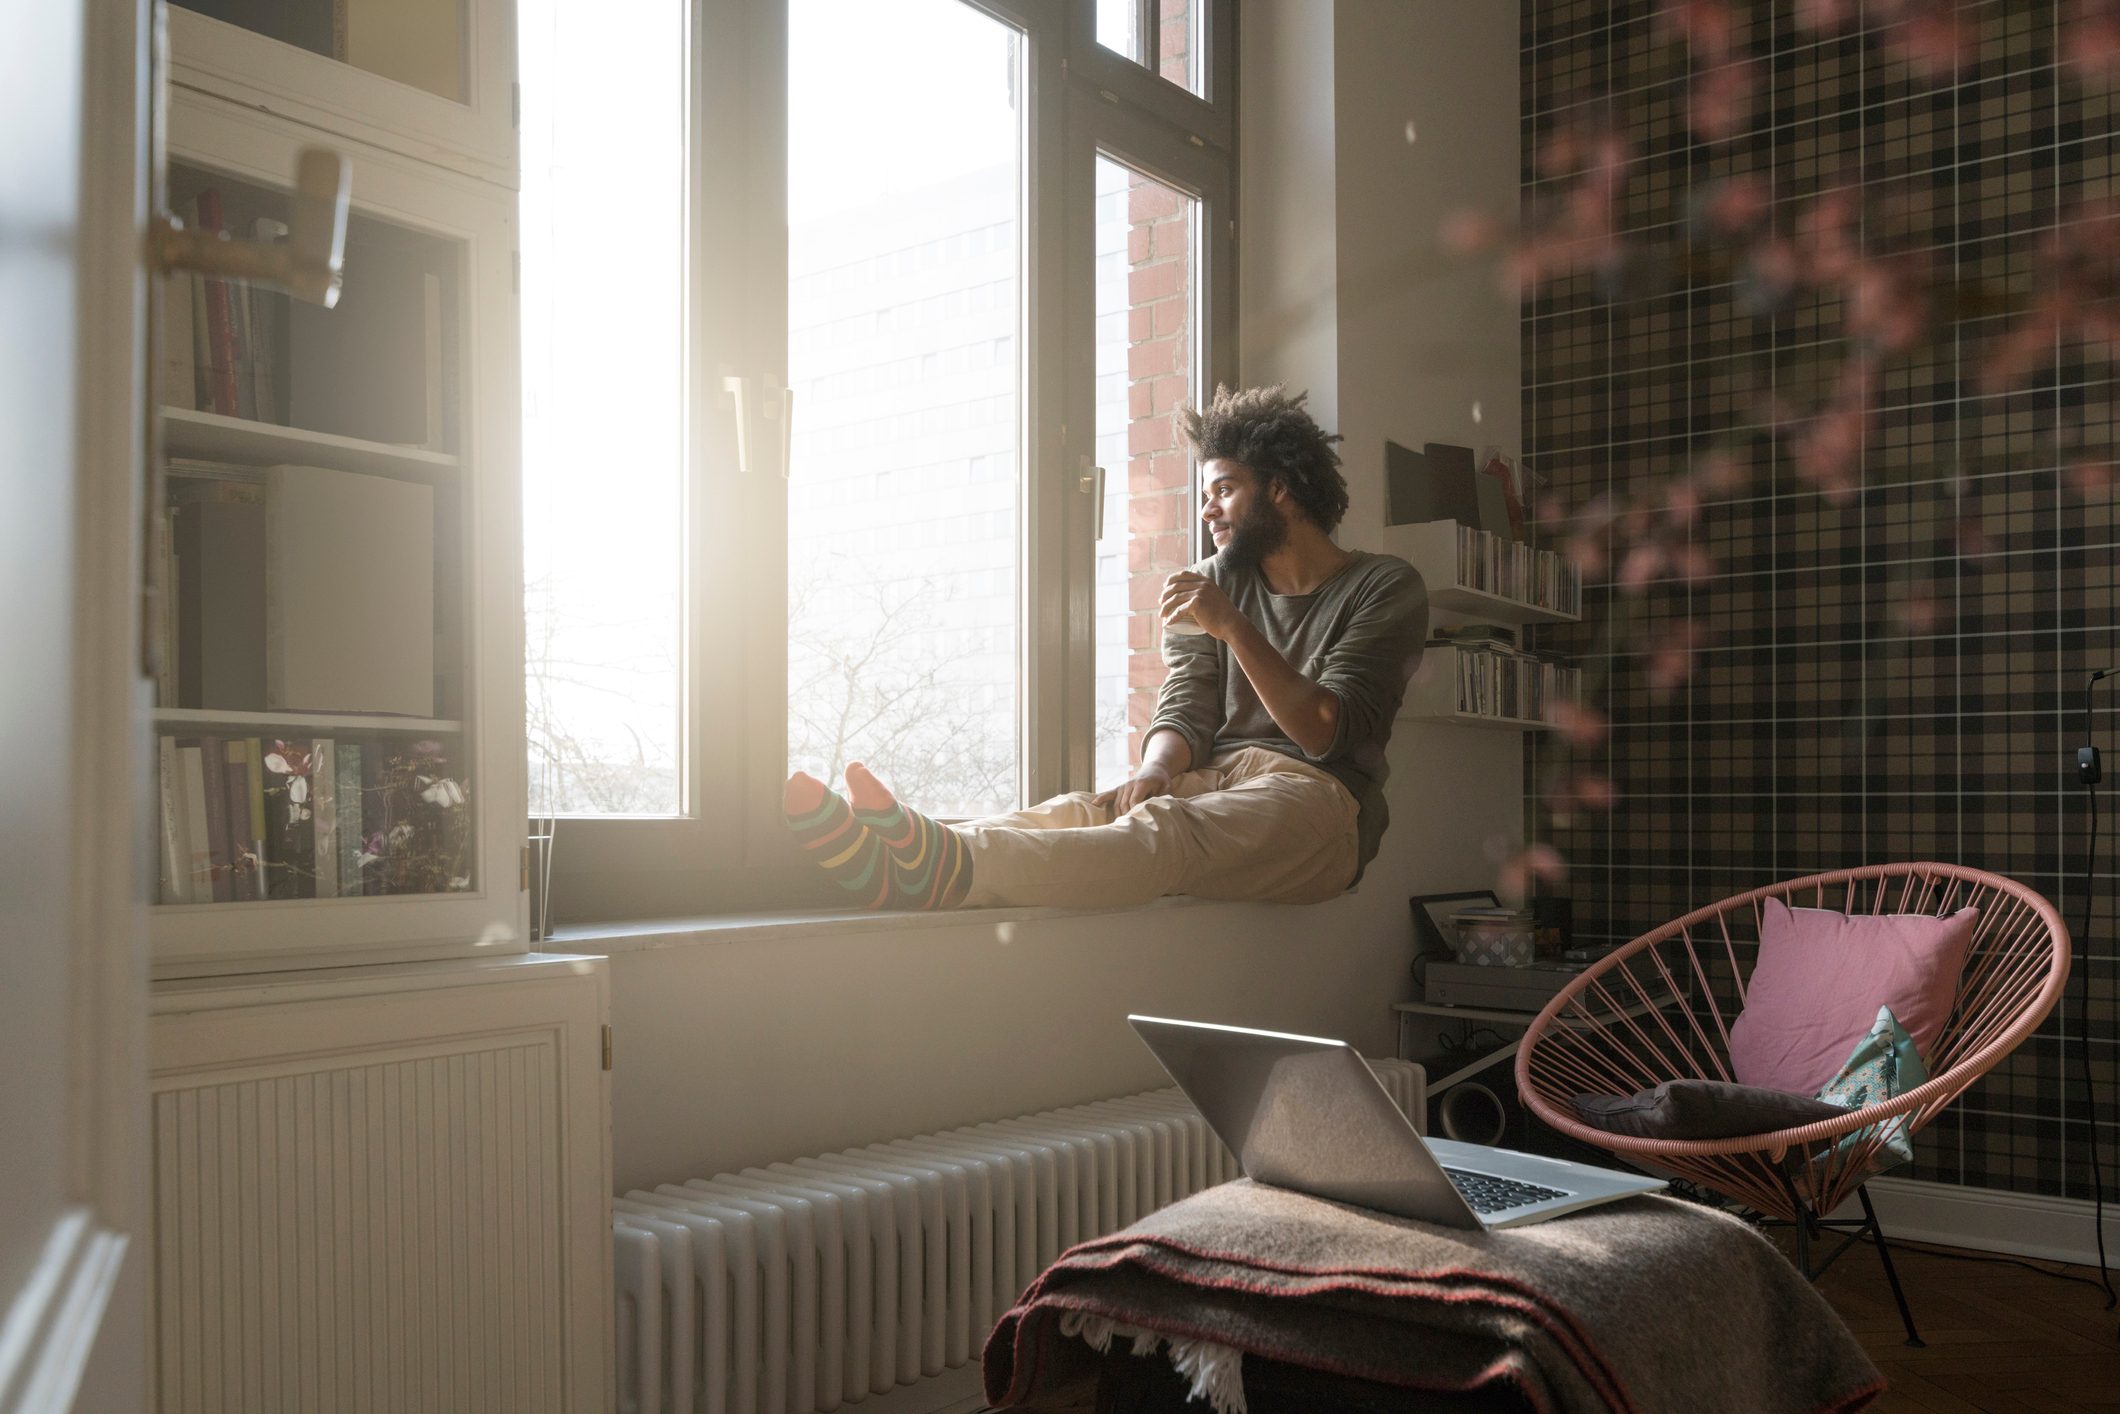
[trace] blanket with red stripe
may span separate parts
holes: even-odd
[[[1239,1179],[1171,1205],[1118,1233],[1075,1246],[1040,1276],[998,1324],[983,1352],[987,1400],[998,1408],[1026,1402],[1092,1373],[1101,1358],[1130,1358],[1115,1336],[1172,1361],[1220,1411],[1244,1410],[1240,1367],[1245,1356],[1406,1391],[1405,1409],[1420,1410],[1436,1393],[1493,1393],[1554,1414],[1720,1411],[1724,1414],[1814,1414],[1861,1409],[1883,1389],[1883,1378],[1835,1312],[1770,1244],[1735,1218],[1675,1199],[1650,1195],[1500,1232],[1457,1232]]]

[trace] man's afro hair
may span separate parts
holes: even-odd
[[[1327,534],[1337,527],[1349,506],[1349,498],[1333,444],[1342,440],[1338,434],[1326,434],[1304,408],[1308,392],[1289,394],[1284,383],[1237,392],[1220,385],[1205,409],[1182,403],[1177,410],[1178,429],[1202,463],[1221,458],[1247,466],[1262,479],[1262,491],[1283,485],[1307,517]]]

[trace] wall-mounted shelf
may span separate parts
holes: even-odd
[[[365,732],[443,735],[463,730],[461,720],[405,717],[378,714],[250,711],[242,710],[183,708],[157,708],[153,714],[156,725],[166,727],[278,728],[284,731]]]
[[[1407,560],[1423,577],[1431,607],[1483,622],[1513,624],[1580,622],[1581,590],[1579,573],[1558,554],[1448,521],[1385,526],[1380,548]]]
[[[1579,670],[1525,655],[1447,644],[1429,644],[1409,685],[1398,716],[1403,719],[1441,721],[1459,725],[1514,731],[1550,729],[1551,720],[1517,711],[1482,710],[1483,703],[1520,707],[1528,702],[1548,707],[1558,700],[1574,700],[1580,695]]]
[[[1459,585],[1430,586],[1429,601],[1431,609],[1443,609],[1478,621],[1519,626],[1536,623],[1580,623],[1580,615],[1548,609],[1519,600]]]
[[[161,410],[165,451],[173,457],[248,465],[301,464],[430,484],[448,483],[459,474],[462,459],[454,454],[318,432],[213,413],[165,406]]]

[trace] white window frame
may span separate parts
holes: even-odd
[[[843,899],[815,869],[791,856],[778,818],[786,744],[786,495],[777,466],[735,471],[733,405],[722,380],[734,374],[751,390],[751,455],[778,458],[777,394],[788,385],[784,226],[738,215],[786,209],[787,0],[691,0],[688,181],[690,196],[686,628],[691,674],[685,688],[686,763],[681,782],[684,818],[561,820],[553,855],[552,912],[564,922],[843,906]],[[1093,164],[1099,150],[1203,201],[1195,254],[1199,321],[1194,388],[1235,376],[1235,0],[1199,0],[1210,102],[1095,43],[1095,0],[961,0],[1022,34],[1026,130],[1022,164],[1021,517],[1019,784],[1025,803],[1093,784],[1093,511],[1080,479],[1093,454]]]

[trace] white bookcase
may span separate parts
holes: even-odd
[[[227,897],[165,853],[163,886],[151,922],[157,976],[181,976],[525,951],[528,897],[522,886],[526,812],[521,715],[517,340],[513,284],[515,197],[511,188],[447,166],[318,132],[228,95],[180,85],[171,89],[167,140],[169,204],[186,216],[210,187],[236,235],[285,212],[287,184],[300,148],[323,141],[348,156],[353,177],[343,293],[336,309],[289,309],[274,420],[195,406],[211,397],[177,385],[159,389],[170,503],[184,502],[195,480],[251,485],[239,494],[261,500],[271,467],[292,466],[424,487],[417,504],[431,506],[431,565],[389,543],[371,547],[378,576],[432,573],[432,640],[404,639],[410,662],[432,661],[432,705],[404,715],[367,715],[359,703],[310,703],[285,711],[243,692],[209,701],[174,672],[159,686],[155,730],[161,743],[203,744],[205,757],[232,743],[333,743],[342,763],[352,743],[369,767],[362,841],[421,818],[439,841],[427,858],[345,865],[346,879],[300,881],[299,850],[273,848],[279,815],[298,806],[255,756],[244,766],[279,792],[267,798],[253,787],[251,830],[238,829],[232,766],[220,854],[211,861]],[[257,627],[203,611],[173,584],[166,646],[175,658],[219,632],[254,636]],[[374,643],[361,618],[381,589],[354,576],[344,586],[346,620],[305,629]],[[418,800],[439,781],[455,782],[466,798],[441,815]],[[223,43],[231,25],[188,31],[198,43]],[[177,278],[163,296],[199,303],[188,279]],[[159,364],[166,376],[184,362],[178,345],[165,345]],[[195,335],[193,365],[221,362]],[[265,845],[260,866],[244,859],[243,840]],[[330,61],[289,51],[288,66]],[[316,874],[340,861],[311,858]]]
[[[1470,623],[1501,625],[1519,631],[1531,624],[1580,622],[1580,580],[1556,553],[1479,535],[1454,521],[1386,526],[1381,548],[1407,560],[1420,572],[1426,585],[1433,627]],[[1476,647],[1430,644],[1408,688],[1399,713],[1401,719],[1442,721],[1464,726],[1503,730],[1540,730],[1549,727],[1552,703],[1580,695],[1577,673],[1522,653],[1500,654]],[[1543,676],[1540,713],[1519,710],[1522,701],[1509,688],[1528,674]],[[1514,658],[1514,664],[1497,663],[1497,658]]]
[[[304,788],[314,817],[325,780],[360,803],[362,849],[323,856],[313,818],[306,887],[299,837],[268,843],[248,892],[216,899],[168,849],[152,909],[155,1253],[161,1408],[209,1414],[236,1388],[306,1389],[378,1407],[595,1411],[610,1407],[609,1002],[602,960],[528,953],[512,0],[198,0],[201,13],[171,6],[166,180],[169,209],[189,222],[209,189],[233,238],[270,239],[293,212],[287,189],[305,146],[340,152],[352,172],[342,295],[332,311],[166,279],[163,325],[206,331],[156,348],[158,431],[167,474],[153,534],[172,612],[151,721],[158,767],[172,752],[205,783],[210,741],[223,753],[221,846],[232,870],[248,870],[241,843],[296,805],[288,754],[310,749]],[[392,853],[388,825],[415,821],[441,843]],[[397,1296],[417,1289],[443,1301],[446,1332]],[[248,361],[229,376],[232,327],[250,337]],[[274,754],[276,795],[244,801]]]

